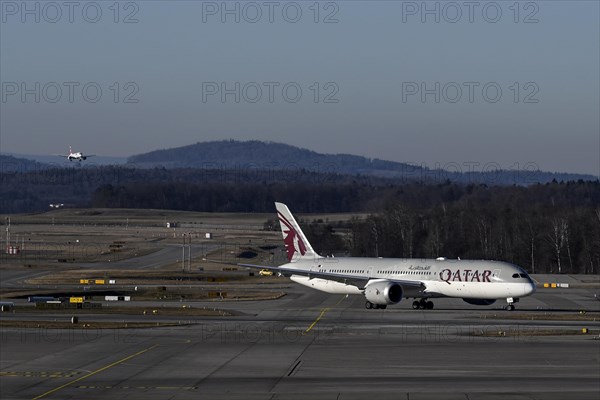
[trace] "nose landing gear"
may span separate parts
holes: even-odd
[[[513,303],[515,303],[519,302],[519,299],[517,298],[512,298],[512,297],[506,299],[508,304],[504,308],[508,311],[512,311],[516,308],[515,307]]]

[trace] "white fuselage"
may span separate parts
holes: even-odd
[[[382,281],[423,283],[422,287],[414,286],[404,290],[403,297],[452,297],[472,299],[483,299],[518,298],[532,294],[535,290],[535,285],[525,272],[513,264],[495,261],[461,260],[359,258],[317,258],[313,260],[304,259],[281,266],[291,270],[308,271],[338,275],[354,279],[368,279],[367,285]],[[300,284],[329,293],[352,294],[362,294],[361,288],[350,283],[346,284],[338,280],[332,280],[291,274],[290,279]]]
[[[71,160],[77,160],[81,161],[83,158],[83,156],[81,152],[77,152],[75,153],[71,153],[68,155],[68,159]]]

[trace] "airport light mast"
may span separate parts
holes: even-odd
[[[5,251],[8,253],[9,252],[10,242],[10,222],[11,224],[10,216],[7,217],[6,237],[6,247]]]
[[[182,243],[182,272],[185,272],[185,259],[186,261],[185,242],[186,235],[184,232],[182,235],[183,242]]]

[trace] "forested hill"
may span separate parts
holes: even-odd
[[[384,174],[389,171],[403,172],[416,170],[411,165],[345,154],[322,154],[309,150],[281,143],[256,141],[243,141],[225,140],[221,141],[204,142],[181,147],[154,151],[130,157],[128,162],[141,167],[191,168],[210,169],[233,169],[243,167],[249,167],[261,170],[284,169],[304,169],[309,171],[342,174],[380,173]]]
[[[242,141],[226,140],[199,143],[181,147],[159,150],[132,156],[127,160],[130,165],[143,168],[192,168],[206,170],[233,170],[237,169],[268,170],[304,170],[319,173],[372,176],[400,179],[407,181],[417,181],[439,183],[449,180],[456,183],[480,183],[502,185],[527,185],[537,183],[545,183],[553,181],[595,180],[598,178],[590,175],[549,172],[540,171],[534,164],[527,164],[513,170],[500,170],[496,163],[463,165],[452,163],[433,170],[424,166],[344,154],[325,154],[281,143],[254,141]]]
[[[29,159],[17,157],[11,155],[5,154],[0,154],[0,174],[9,173],[9,174],[38,171],[52,167],[49,164],[43,163]]]

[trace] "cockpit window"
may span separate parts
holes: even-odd
[[[527,278],[527,275],[523,273],[519,274],[521,278]]]
[[[512,275],[512,278],[519,278],[519,274],[517,273],[516,273]]]

